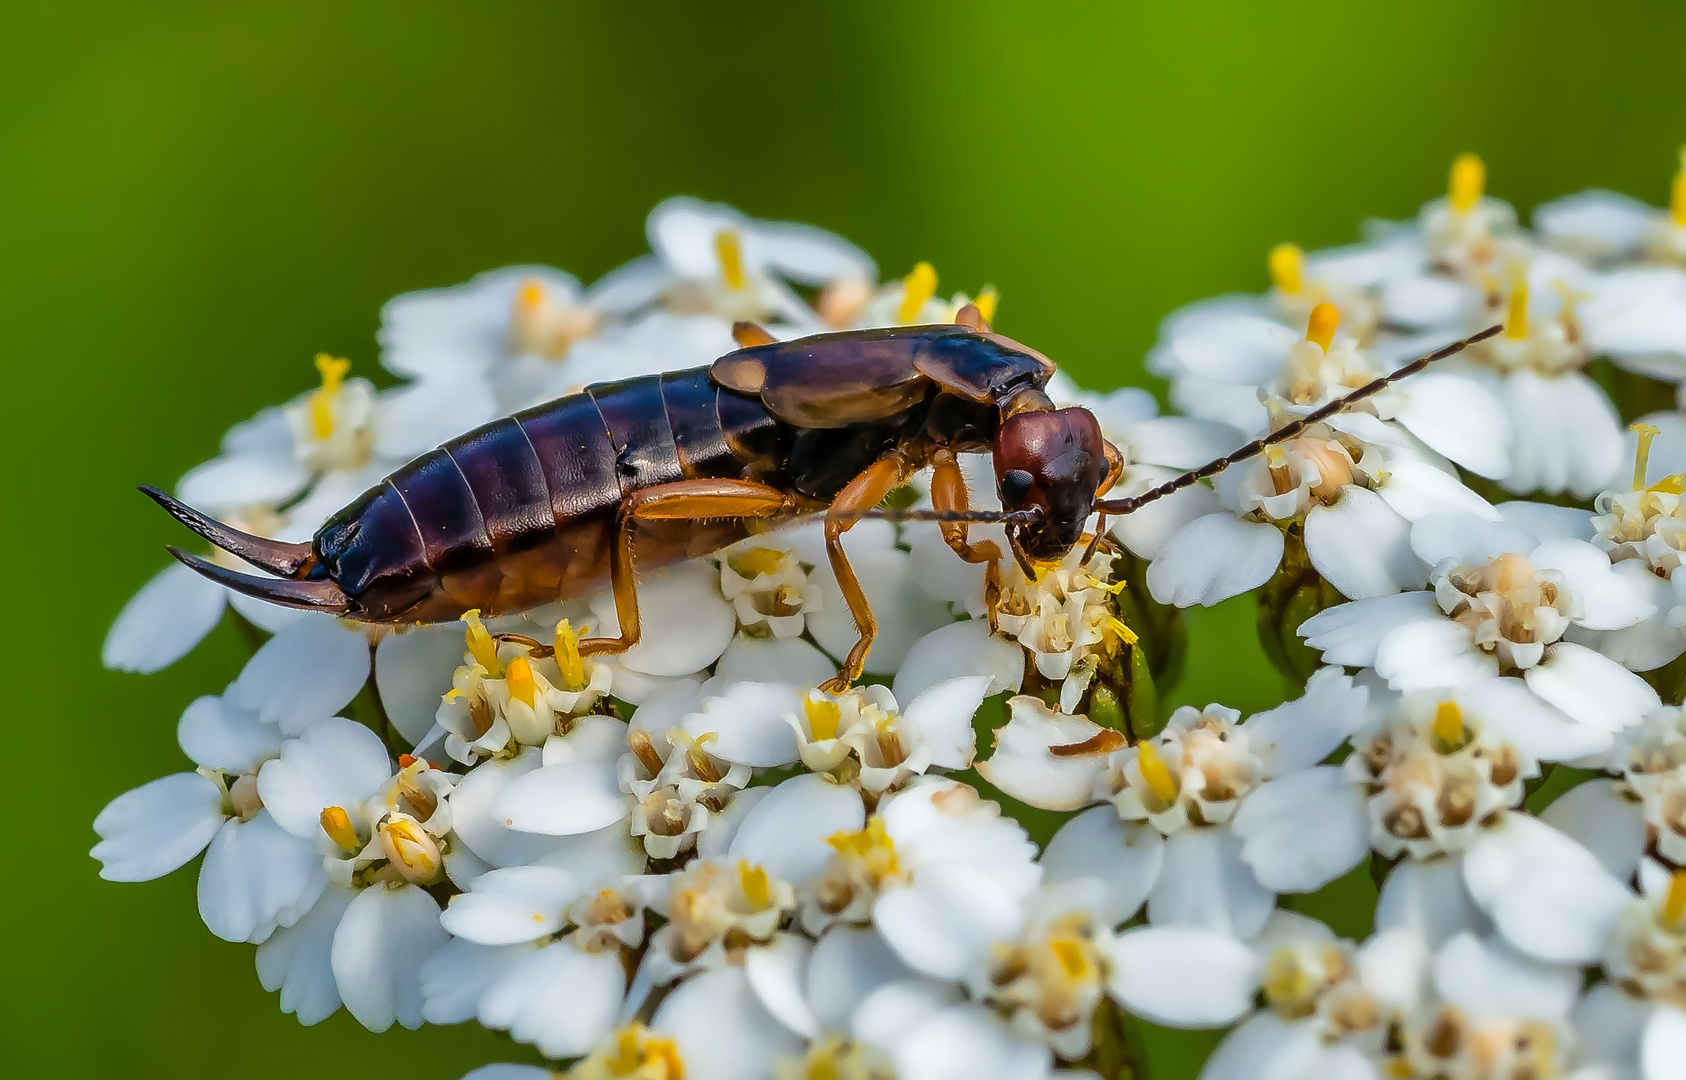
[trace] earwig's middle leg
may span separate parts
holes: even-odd
[[[610,554],[611,584],[621,631],[619,637],[593,637],[579,642],[580,655],[623,652],[637,643],[641,636],[641,622],[636,590],[633,547],[635,527],[639,520],[693,520],[731,518],[768,518],[794,512],[796,508],[791,496],[775,488],[750,481],[723,479],[692,479],[657,486],[632,493],[622,503],[617,517],[615,542]]]
[[[827,692],[840,693],[860,677],[877,629],[870,605],[842,546],[841,537],[863,514],[877,505],[912,472],[911,463],[900,454],[892,451],[855,477],[836,496],[826,514],[824,528],[828,558],[859,635],[835,678],[822,685]]]
[[[941,533],[948,546],[965,562],[985,565],[984,599],[991,631],[997,630],[997,610],[1002,584],[1000,565],[1002,554],[998,545],[988,539],[973,544],[968,540],[969,525],[964,520],[940,523]],[[944,446],[933,453],[933,469],[931,494],[935,510],[964,514],[969,508],[968,490],[957,458],[951,450]]]

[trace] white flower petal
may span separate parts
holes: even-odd
[[[1525,953],[1555,963],[1587,964],[1596,961],[1609,947],[1609,937],[1621,912],[1633,901],[1633,894],[1599,865],[1593,868],[1537,866],[1521,871],[1500,888],[1488,907],[1495,924],[1508,943]]]
[[[1410,548],[1410,525],[1376,493],[1353,485],[1342,488],[1336,503],[1315,505],[1307,514],[1304,527],[1304,542],[1308,557],[1319,574],[1344,595],[1354,600],[1385,595],[1423,586],[1427,573]]]
[[[776,673],[780,682],[797,687],[817,686],[836,674],[836,665],[816,646],[802,638],[754,638],[739,634],[725,650],[714,669],[715,679],[720,682],[763,682]]]
[[[833,854],[826,839],[839,832],[860,830],[865,821],[865,810],[855,789],[806,773],[777,784],[746,813],[729,848],[731,856],[764,867],[772,876],[799,886],[819,873]]]
[[[874,530],[863,529],[867,522],[845,534],[844,547],[878,622],[878,635],[867,658],[865,671],[876,674],[892,674],[903,664],[909,650],[920,637],[952,620],[947,605],[919,587],[914,578],[911,557],[890,543],[873,542]],[[804,559],[817,559],[809,580],[820,582],[824,597],[823,605],[808,618],[808,630],[818,644],[833,656],[844,657],[859,636],[828,562],[822,555],[804,555]],[[961,561],[949,551],[946,558]]]
[[[849,1031],[855,1039],[881,1048],[894,1046],[928,1020],[947,1008],[960,1003],[961,995],[957,986],[911,975],[905,979],[879,986],[866,995],[850,1020]]]
[[[1251,1009],[1259,972],[1259,961],[1250,948],[1226,934],[1187,926],[1151,926],[1129,930],[1118,937],[1111,950],[1113,968],[1108,988],[1125,1007],[1151,1021],[1176,1027],[1216,1027],[1232,1022]]]
[[[1512,501],[1500,504],[1497,508],[1506,523],[1526,531],[1542,543],[1557,540],[1590,541],[1594,534],[1589,510],[1523,501]]]
[[[1511,422],[1498,396],[1471,378],[1454,373],[1429,371],[1408,378],[1400,385],[1395,419],[1431,449],[1475,473],[1488,478],[1502,478],[1510,469],[1510,448],[1513,437]]]
[[[1399,450],[1388,455],[1378,494],[1397,513],[1408,521],[1416,522],[1433,514],[1452,514],[1472,516],[1488,520],[1499,520],[1498,511],[1486,500],[1465,486],[1456,475],[1428,460]]]
[[[1581,372],[1569,372],[1548,378],[1527,370],[1505,376],[1500,389],[1516,428],[1512,470],[1505,479],[1505,487],[1519,492],[1540,491],[1550,495],[1568,491],[1579,497],[1587,498],[1611,483],[1621,466],[1622,439],[1619,418],[1601,388]]]
[[[1338,668],[1327,667],[1314,672],[1300,698],[1247,718],[1245,729],[1251,751],[1260,758],[1266,776],[1281,776],[1319,763],[1365,724],[1369,688],[1356,684]]]
[[[1004,888],[994,875],[973,865],[955,862],[922,866],[911,885],[891,889],[880,896],[873,908],[874,923],[888,944],[910,968],[936,978],[958,980],[984,961],[993,942],[1011,938],[1021,919],[1017,896]]]
[[[1196,484],[1150,503],[1127,515],[1108,519],[1110,531],[1133,553],[1145,559],[1156,558],[1167,541],[1193,520],[1213,514],[1227,512],[1213,489],[1205,485]],[[1132,466],[1127,471],[1125,481],[1107,497],[1121,497],[1139,494],[1177,476],[1174,471],[1143,466]]]
[[[1378,926],[1377,932],[1356,951],[1354,965],[1363,986],[1383,1004],[1399,1010],[1412,1010],[1422,1005],[1428,989],[1431,943],[1415,930],[1399,926]],[[1454,885],[1462,892],[1453,875]]]
[[[1640,1045],[1640,1062],[1645,1080],[1677,1080],[1686,1074],[1686,1013],[1676,1007],[1660,1005],[1653,1008],[1643,1030]]]
[[[1575,720],[1602,731],[1619,731],[1639,723],[1644,715],[1657,707],[1660,701],[1655,690],[1640,677],[1588,648],[1566,641],[1560,641],[1547,649],[1542,663],[1526,671],[1525,680],[1531,691]]]
[[[793,1032],[811,1039],[819,1037],[823,1029],[805,997],[804,988],[810,957],[816,946],[796,933],[777,933],[768,945],[748,949],[744,956],[744,970],[761,1006]]]
[[[102,839],[92,850],[92,856],[102,863],[101,878],[112,881],[140,881],[158,878],[184,865],[208,845],[223,824],[222,792],[214,782],[196,773],[177,773],[150,782],[114,798],[96,817],[93,828]]]
[[[1230,825],[1242,842],[1241,855],[1264,887],[1277,892],[1309,892],[1324,885],[1357,865],[1369,850],[1369,826],[1363,791],[1345,778],[1338,766],[1318,766],[1265,782],[1243,801]]]
[[[1435,946],[1466,930],[1482,933],[1488,928],[1487,918],[1475,905],[1464,885],[1462,874],[1462,858],[1442,857],[1426,861],[1406,859],[1394,866],[1381,886],[1377,907],[1376,924],[1378,930],[1402,930]]]
[[[986,619],[969,619],[948,624],[926,634],[911,646],[891,686],[897,701],[911,701],[926,690],[950,679],[968,675],[989,676],[987,695],[1018,690],[1024,678],[1025,652],[1014,642],[991,633]]]
[[[928,1080],[1041,1080],[1048,1075],[1052,1054],[1047,1047],[1012,1031],[1004,1022],[982,1006],[967,1003],[945,1009],[916,1024],[891,1050],[898,1076]]]
[[[542,866],[518,866],[493,870],[477,878],[472,890],[452,898],[439,920],[450,934],[489,946],[514,944],[556,934],[566,926],[563,909],[582,892],[581,884],[566,871]]]
[[[439,910],[433,899],[418,886],[408,884],[395,888],[378,885],[361,891],[347,908],[333,937],[331,960],[335,982],[350,1014],[371,1031],[384,1031],[395,1022],[413,1030],[423,1023],[420,974],[423,963],[449,938],[439,922]]]
[[[507,780],[494,799],[491,813],[507,827],[518,831],[556,836],[568,836],[594,832],[619,822],[631,812],[631,799],[621,792],[614,764],[590,761],[578,761],[547,766]]]
[[[1613,630],[1632,625],[1655,613],[1655,606],[1632,586],[1629,579],[1614,572],[1607,555],[1589,542],[1574,540],[1554,540],[1543,543],[1529,555],[1529,562],[1537,569],[1562,572],[1582,614],[1575,621],[1589,630]]]
[[[1578,257],[1596,260],[1615,259],[1631,254],[1641,245],[1649,228],[1659,215],[1654,208],[1630,196],[1602,190],[1587,190],[1542,204],[1535,209],[1532,216],[1535,228],[1552,247]]]
[[[1572,875],[1605,876],[1605,872],[1596,857],[1579,843],[1536,818],[1516,811],[1506,812],[1498,824],[1480,832],[1466,850],[1463,862],[1465,884],[1476,903],[1491,913],[1493,905],[1512,882],[1525,875],[1543,869],[1550,869]]]
[[[1049,841],[1040,859],[1046,885],[1085,879],[1099,880],[1105,891],[1099,910],[1107,924],[1116,926],[1135,916],[1158,880],[1163,858],[1163,835],[1146,823],[1124,823],[1109,803],[1083,811],[1064,824]]]
[[[1197,329],[1190,328],[1176,335],[1169,343],[1170,352],[1178,367],[1204,379],[1228,383],[1253,384],[1265,382],[1277,376],[1298,336],[1292,330],[1265,316],[1234,312],[1204,321]]]
[[[801,689],[783,682],[739,682],[726,687],[722,693],[704,698],[699,710],[684,717],[680,726],[694,738],[710,734],[716,737],[709,744],[709,752],[727,761],[758,767],[777,767],[796,761],[798,757],[797,735],[785,717],[803,715],[804,703]]]
[[[322,861],[310,843],[283,830],[266,811],[246,822],[228,821],[211,842],[198,880],[198,908],[207,927],[223,940],[262,942],[279,926],[291,925],[313,905],[327,883]]]
[[[1537,539],[1522,528],[1495,517],[1453,512],[1439,512],[1419,518],[1412,527],[1412,547],[1419,558],[1432,567],[1447,559],[1452,559],[1463,565],[1475,565],[1507,553],[1529,554],[1537,545]]]
[[[294,835],[313,840],[320,834],[320,812],[331,805],[351,809],[372,795],[391,775],[391,764],[382,742],[372,731],[347,719],[331,718],[308,728],[300,737],[284,742],[280,756],[263,767],[258,780],[260,798],[280,826]]]
[[[305,618],[284,628],[261,647],[244,668],[231,691],[240,706],[256,712],[261,719],[278,724],[285,735],[297,735],[312,724],[332,716],[354,698],[365,682],[370,672],[370,650],[361,632],[349,629],[327,615]]]
[[[442,696],[451,690],[453,673],[462,660],[465,649],[463,624],[454,622],[408,628],[384,637],[375,650],[374,672],[381,703],[394,728],[413,746],[421,742],[432,728]]]
[[[1198,927],[1245,940],[1258,932],[1274,907],[1274,893],[1260,884],[1250,866],[1241,857],[1241,841],[1226,828],[1185,829],[1166,839],[1160,875],[1148,900],[1148,918],[1153,925]]]
[[[189,705],[178,722],[177,740],[184,752],[199,766],[236,773],[255,773],[262,762],[277,755],[282,743],[279,728],[258,720],[255,715],[239,708],[228,698],[208,695],[197,699]]]
[[[972,764],[975,751],[973,720],[992,684],[988,673],[951,678],[928,688],[903,706],[900,724],[931,754],[931,764],[939,768],[964,769]]]
[[[638,592],[642,634],[640,642],[616,658],[622,666],[648,675],[679,676],[698,672],[714,662],[730,644],[737,626],[731,606],[719,592],[716,576],[703,561],[674,566],[639,579]],[[591,609],[596,619],[596,635],[613,636],[621,632],[611,591],[606,587],[591,598]]]
[[[993,756],[977,765],[979,773],[992,784],[1014,798],[1044,809],[1073,810],[1092,803],[1095,784],[1106,768],[1106,756],[1097,754],[1054,756],[1051,747],[1084,743],[1104,730],[1086,718],[1053,712],[1037,698],[1022,694],[1009,700],[1009,722],[996,729]]]
[[[674,1039],[683,1062],[686,1080],[761,1080],[772,1076],[771,1063],[775,1058],[800,1056],[804,1043],[761,1007],[743,970],[727,966],[705,972],[684,982],[662,1002],[651,1022],[651,1028]]]
[[[1602,983],[1589,989],[1576,1010],[1573,1018],[1578,1054],[1582,1061],[1619,1064],[1637,1072],[1643,1030],[1653,1011],[1651,1004],[1629,995],[1608,983]]]
[[[1447,619],[1410,623],[1393,631],[1384,638],[1376,652],[1375,670],[1394,689],[1402,691],[1460,686],[1497,675],[1497,660],[1476,647],[1470,631],[1460,624]]]
[[[486,946],[454,937],[433,954],[422,967],[421,988],[424,1000],[424,1018],[431,1024],[457,1024],[475,1018],[485,992],[510,973],[541,946],[537,942],[503,946]]]
[[[1613,742],[1611,733],[1576,722],[1532,692],[1523,680],[1512,677],[1480,680],[1461,689],[1458,694],[1460,706],[1482,718],[1482,722],[1500,731],[1512,746],[1542,761],[1572,761],[1607,750]]]
[[[1419,329],[1426,329],[1464,322],[1479,301],[1472,288],[1462,282],[1421,272],[1401,274],[1382,283],[1381,301],[1383,317],[1390,325]]]
[[[500,411],[491,386],[479,372],[440,374],[380,392],[375,451],[385,458],[403,460],[420,455],[461,433],[498,417]]]
[[[1593,853],[1613,877],[1626,881],[1636,872],[1647,843],[1645,822],[1641,806],[1613,779],[1598,777],[1578,785],[1555,799],[1541,814],[1541,820],[1580,843]]]
[[[1322,652],[1325,663],[1361,667],[1373,666],[1382,641],[1397,628],[1413,623],[1439,621],[1440,613],[1431,594],[1423,590],[1339,604],[1318,613],[1300,626],[1297,631],[1310,647]]]
[[[1284,546],[1282,534],[1274,525],[1241,520],[1228,513],[1216,513],[1197,519],[1178,531],[1159,552],[1148,570],[1149,591],[1156,601],[1181,607],[1208,606],[1260,586],[1272,576],[1281,560]]]
[[[171,664],[192,650],[216,626],[224,610],[226,590],[183,565],[173,564],[158,573],[127,602],[110,629],[102,646],[101,659],[106,668],[141,673],[153,673]]]
[[[814,947],[807,965],[805,995],[816,1021],[822,1030],[841,1031],[848,1029],[850,1020],[863,1000],[879,987],[913,977],[911,969],[907,968],[873,928],[836,924],[827,930]]]
[[[291,927],[278,930],[256,950],[256,968],[260,983],[267,991],[280,991],[280,1011],[295,1014],[303,1026],[315,1025],[338,1010],[341,1000],[331,965],[331,952],[334,936],[343,914],[357,894],[350,889],[330,884],[309,912]]]
[[[1580,976],[1574,969],[1547,964],[1521,956],[1497,942],[1485,942],[1466,932],[1450,940],[1437,952],[1433,965],[1434,984],[1441,998],[1478,1017],[1495,1013],[1549,1020],[1565,1020],[1579,995]]]
[[[1169,416],[1142,420],[1129,425],[1125,435],[1128,459],[1132,462],[1178,469],[1194,469],[1228,453],[1247,441],[1246,436],[1235,428],[1215,420]]]
[[[511,972],[488,988],[480,1001],[479,1016],[485,1026],[507,1030],[518,1041],[532,1044],[548,1058],[568,1058],[586,1053],[613,1028],[626,994],[626,975],[616,952],[586,953],[575,947],[570,940],[562,940],[546,946],[519,962]]]

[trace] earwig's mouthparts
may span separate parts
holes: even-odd
[[[866,512],[862,517],[893,521],[920,521],[1015,524],[1028,525],[1036,523],[1042,516],[1040,509],[1029,509],[1017,511],[943,511],[931,509],[901,509],[881,508]]]
[[[283,606],[341,614],[351,611],[351,601],[337,585],[325,579],[305,581],[279,578],[265,578],[234,571],[173,547],[166,547],[170,554],[182,563],[208,579],[240,593]]]
[[[1268,447],[1296,438],[1308,428],[1422,370],[1434,362],[1453,355],[1474,344],[1498,334],[1504,326],[1495,325],[1409,362],[1396,370],[1320,407],[1303,417],[1266,436],[1255,440],[1232,452],[1136,496],[1117,500],[1099,500],[1094,507],[1099,513],[1111,515],[1127,515],[1147,504],[1169,495],[1260,454]]]
[[[296,577],[313,562],[315,557],[312,545],[307,543],[289,543],[256,536],[235,529],[202,514],[160,490],[148,485],[140,485],[139,490],[159,504],[177,520],[215,546],[256,566],[282,577]]]

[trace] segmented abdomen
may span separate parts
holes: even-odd
[[[353,617],[384,622],[428,622],[453,620],[472,607],[488,614],[513,612],[586,592],[607,578],[616,511],[626,493],[687,478],[748,476],[780,484],[788,430],[757,401],[713,385],[705,368],[600,385],[485,425],[415,459],[335,516],[317,533],[317,549],[329,574],[358,605]],[[734,521],[703,526],[671,521],[640,534],[639,566],[652,567],[716,548],[742,534]]]

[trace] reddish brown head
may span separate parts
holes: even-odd
[[[1007,511],[1034,511],[1039,515],[1033,523],[1008,525],[1008,537],[1021,561],[1057,562],[1078,542],[1111,470],[1107,445],[1097,421],[1086,408],[1071,408],[1022,410],[1004,418],[997,431],[994,458],[999,495]]]

